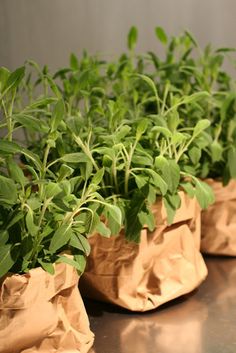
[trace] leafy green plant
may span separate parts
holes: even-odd
[[[163,199],[168,213],[168,220],[171,225],[176,210],[180,205],[179,190],[184,189],[192,196],[196,196],[203,208],[207,207],[213,200],[210,188],[194,176],[195,170],[190,166],[188,152],[192,148],[192,158],[197,157],[194,149],[210,123],[207,119],[199,121],[194,128],[183,129],[181,125],[178,110],[182,105],[193,104],[208,94],[203,92],[189,96],[175,97],[170,91],[171,107],[167,106],[166,102],[160,98],[153,81],[146,75],[135,74],[131,73],[126,83],[127,91],[121,97],[116,95],[111,86],[106,87],[105,94],[100,99],[100,115],[99,119],[91,101],[88,110],[82,110],[77,107],[77,114],[68,117],[67,122],[68,129],[67,136],[67,147],[71,146],[67,159],[84,178],[90,178],[90,174],[103,169],[104,174],[101,180],[101,192],[104,198],[111,200],[114,204],[119,206],[122,212],[126,239],[139,242],[141,229],[147,224],[151,231],[156,227],[151,208],[158,198]],[[136,81],[141,81],[143,85],[147,85],[149,92],[143,96],[142,92],[133,91],[134,98],[129,96],[132,91],[129,86],[141,85]],[[119,232],[120,226],[109,217],[105,217],[114,236]],[[156,108],[156,114],[146,114],[145,105],[147,100],[155,102]],[[170,95],[166,86],[166,98]],[[78,160],[79,156],[83,160],[84,164]]]
[[[13,72],[4,68],[0,68],[0,86],[1,130],[3,136],[0,141],[0,277],[4,276],[7,272],[24,273],[35,267],[40,266],[48,272],[53,273],[53,262],[65,262],[75,266],[81,274],[85,267],[85,259],[89,252],[89,244],[86,236],[94,230],[105,227],[100,218],[104,212],[115,220],[116,224],[121,224],[121,214],[119,208],[105,201],[98,192],[100,181],[103,175],[102,169],[90,175],[90,184],[84,179],[81,187],[82,178],[79,174],[73,177],[74,169],[69,165],[70,159],[68,155],[61,156],[55,163],[56,168],[51,168],[50,152],[56,148],[57,139],[61,136],[63,129],[63,120],[65,112],[65,107],[63,99],[49,96],[33,100],[27,106],[19,108],[17,96],[21,94],[19,90],[22,84],[26,68],[22,67]],[[15,132],[23,128],[27,132],[37,132],[44,140],[43,148],[38,155],[27,147],[16,141]],[[22,154],[24,158],[24,170],[19,165],[19,158]],[[64,255],[68,252],[73,255],[73,260]],[[106,236],[110,236],[110,230],[106,228]],[[80,161],[77,155],[77,163]],[[39,118],[45,116],[44,120]]]
[[[73,171],[70,178],[80,177],[80,183],[76,189],[75,196],[80,195],[84,185],[90,185],[94,173],[100,173],[99,190],[104,199],[120,209],[122,214],[122,222],[127,240],[139,242],[141,229],[146,225],[153,231],[155,224],[151,206],[159,199],[163,200],[167,210],[169,225],[173,220],[174,215],[180,204],[179,191],[184,190],[192,197],[196,196],[201,206],[205,209],[213,200],[211,189],[196,177],[201,169],[201,157],[209,142],[210,120],[203,117],[201,102],[208,103],[210,92],[203,90],[191,93],[178,91],[168,80],[163,80],[159,86],[155,83],[156,75],[145,74],[147,57],[136,56],[135,49],[137,38],[137,29],[131,28],[128,37],[129,53],[121,56],[117,61],[106,62],[84,55],[80,61],[72,54],[69,68],[59,70],[54,76],[57,82],[57,88],[66,103],[63,118],[58,127],[58,137],[53,148],[48,156],[48,169],[56,174],[59,163],[66,163]],[[106,221],[99,225],[99,232],[106,236],[111,231],[112,236],[120,232],[120,225],[110,212],[105,211],[104,216]],[[47,141],[47,134],[40,137],[40,141],[32,143],[33,151],[39,144],[43,146]],[[156,32],[158,37],[163,43],[167,43],[167,36],[159,27]],[[193,125],[185,122],[189,120],[193,121],[190,113],[193,109],[198,119]],[[49,75],[40,73],[38,83],[48,79]]]
[[[206,118],[212,123],[205,135],[206,143],[202,151],[198,151],[200,166],[197,171],[197,175],[202,178],[208,177],[221,179],[226,185],[231,178],[236,178],[235,169],[236,141],[235,106],[235,79],[226,69],[226,60],[235,67],[235,59],[233,58],[234,48],[213,48],[209,44],[202,50],[193,35],[187,31],[178,36],[168,37],[162,28],[156,28],[157,39],[165,46],[165,58],[157,57],[155,53],[149,53],[145,59],[148,66],[152,62],[151,76],[155,83],[159,91],[159,96],[164,97],[166,84],[168,81],[171,90],[180,96],[192,94],[203,91],[208,92],[209,96],[194,104],[187,106],[183,105],[179,112],[184,127],[192,127],[201,119]],[[167,100],[167,105],[172,103]],[[189,119],[183,119],[185,115]]]

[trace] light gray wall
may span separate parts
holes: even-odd
[[[47,64],[54,69],[67,64],[70,52],[80,54],[85,47],[90,53],[101,52],[111,55],[125,49],[126,43],[126,35],[131,25],[136,25],[139,30],[139,41],[138,50],[143,51],[149,49],[153,50],[158,46],[154,34],[154,27],[161,24],[169,34],[176,34],[182,29],[186,28],[193,32],[202,46],[210,41],[219,46],[236,46],[236,0],[0,0],[0,66],[4,65],[10,68],[14,68],[22,64],[26,58],[34,59],[41,64]]]

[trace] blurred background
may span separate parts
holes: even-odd
[[[193,33],[202,47],[211,41],[213,45],[228,47],[236,47],[235,21],[236,5],[236,0],[49,0],[0,0],[0,65],[13,69],[24,63],[25,59],[35,59],[40,65],[47,64],[53,70],[66,65],[69,60],[69,54],[73,52],[80,56],[84,48],[90,53],[104,53],[107,57],[117,54],[126,49],[126,38],[129,28],[134,24],[139,30],[138,52],[149,50],[159,51],[159,45],[154,33],[154,28],[161,25],[169,35],[175,35],[186,29]]]

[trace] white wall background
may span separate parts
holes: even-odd
[[[103,52],[107,54],[118,53],[126,48],[126,35],[131,25],[136,25],[139,30],[139,44],[137,50],[142,51],[149,49],[155,50],[157,43],[154,33],[155,25],[162,25],[169,34],[176,34],[186,28],[194,33],[201,45],[204,45],[210,41],[219,46],[236,46],[236,0],[0,0],[0,66],[4,65],[10,68],[14,68],[22,64],[26,58],[34,59],[42,65],[46,63],[53,69],[67,64],[69,55],[72,51],[78,54],[85,48],[90,52]]]

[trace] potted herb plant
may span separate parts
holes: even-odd
[[[187,111],[190,118],[183,120],[183,126],[194,126],[204,115],[212,122],[205,136],[205,145],[201,152],[197,149],[190,151],[193,163],[197,163],[196,175],[205,180],[213,188],[215,196],[215,203],[202,213],[202,235],[201,250],[206,253],[236,256],[236,243],[234,233],[236,221],[235,215],[236,205],[236,133],[235,108],[236,97],[235,92],[235,79],[226,68],[226,62],[228,58],[228,66],[235,61],[232,55],[234,48],[213,48],[209,44],[203,51],[191,34],[186,32],[169,40],[163,29],[159,27],[155,29],[158,38],[166,48],[166,55],[164,59],[157,57],[154,53],[150,53],[149,60],[154,64],[153,77],[163,97],[165,81],[169,81],[173,90],[181,94],[190,94],[204,90],[208,92],[210,99],[199,101],[198,106],[184,107],[183,114]]]
[[[163,303],[193,290],[205,278],[207,271],[199,251],[200,241],[200,210],[195,195],[203,208],[213,201],[210,188],[195,177],[188,169],[187,151],[209,125],[208,120],[201,120],[194,129],[179,130],[178,106],[195,103],[202,95],[184,96],[178,99],[171,94],[172,104],[168,110],[165,101],[160,100],[153,81],[145,75],[138,75],[127,66],[121,76],[120,61],[116,67],[114,63],[103,66],[103,70],[111,75],[105,80],[101,79],[102,87],[96,87],[97,94],[94,98],[94,90],[80,90],[80,97],[77,103],[73,100],[73,106],[62,90],[66,100],[67,112],[66,123],[68,130],[64,137],[67,151],[72,158],[75,168],[80,174],[89,176],[93,171],[105,170],[101,182],[101,191],[104,198],[111,201],[121,209],[123,217],[122,228],[111,215],[105,214],[104,223],[97,228],[99,234],[108,236],[111,230],[113,237],[106,239],[97,234],[91,238],[90,243],[92,248],[86,271],[81,280],[81,288],[85,295],[114,303],[132,310],[144,311],[155,308]],[[63,73],[62,82],[67,88],[73,80],[73,76],[77,77],[81,74],[79,62],[76,71],[69,71],[68,77]],[[147,100],[154,102],[156,109],[155,114],[146,114],[145,107]],[[132,88],[141,84],[148,87],[148,95]],[[83,155],[84,164],[76,161],[76,155]]]
[[[66,157],[57,162],[58,168],[50,169],[50,150],[55,148],[57,138],[60,136],[59,126],[64,116],[64,100],[50,97],[41,98],[20,109],[17,106],[17,94],[25,73],[26,68],[22,67],[11,73],[5,68],[0,68],[0,101],[1,113],[0,168],[0,304],[1,319],[0,348],[1,353],[28,352],[43,352],[53,350],[80,352],[87,353],[93,343],[94,335],[90,330],[88,318],[77,286],[79,277],[85,269],[86,257],[90,251],[87,235],[100,220],[100,206],[108,208],[114,217],[119,216],[119,210],[112,205],[107,205],[98,193],[99,173],[94,175],[89,185],[85,184],[81,193],[76,192],[80,177],[71,177],[73,170],[66,162]],[[16,140],[16,131],[23,128],[29,133],[33,131],[44,135],[46,142],[40,157],[32,151]],[[20,154],[24,156],[24,169],[29,171],[30,175],[26,178],[18,162]],[[39,113],[43,116],[47,116],[46,120],[37,119]]]

